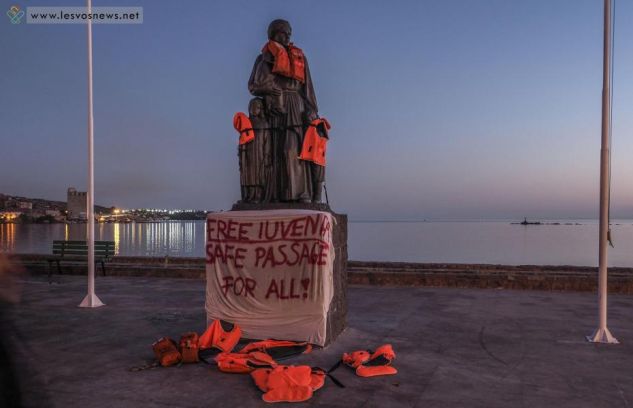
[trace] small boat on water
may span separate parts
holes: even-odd
[[[528,221],[526,217],[524,217],[524,220],[519,224],[522,225],[540,225],[543,223],[539,222],[534,222]]]

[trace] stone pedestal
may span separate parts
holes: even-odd
[[[346,327],[347,323],[347,263],[348,259],[347,244],[347,215],[334,213],[327,204],[317,203],[278,203],[256,204],[236,203],[231,210],[234,211],[253,211],[291,209],[313,210],[318,211],[325,211],[331,213],[335,221],[333,228],[333,239],[335,254],[335,258],[333,268],[333,277],[334,295],[331,302],[327,318],[327,336],[325,345],[331,344]]]

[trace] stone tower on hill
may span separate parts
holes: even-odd
[[[82,219],[86,219],[87,209],[87,192],[78,192],[74,187],[70,187],[67,191],[67,219],[72,220]]]

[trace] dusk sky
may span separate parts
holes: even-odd
[[[334,211],[348,213],[351,219],[461,219],[597,217],[598,197],[602,76],[603,0],[326,1],[177,1],[94,0],[93,6],[143,6],[143,25],[94,25],[95,203],[126,208],[137,207],[227,209],[239,198],[237,134],[231,125],[234,112],[248,110],[247,83],[254,61],[266,41],[266,27],[275,17],[289,20],[293,27],[293,41],[307,54],[321,112],[332,124],[328,153],[327,184],[330,203]],[[4,16],[0,22],[0,193],[63,200],[69,186],[87,190],[86,25],[14,25]],[[633,2],[616,1],[612,205],[614,217],[633,218]],[[83,1],[3,0],[3,13],[11,6],[83,6]]]

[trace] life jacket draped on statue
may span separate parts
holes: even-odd
[[[234,128],[240,133],[239,140],[239,145],[243,145],[252,141],[255,137],[255,133],[253,129],[252,124],[248,116],[241,112],[239,112],[234,115],[233,122]]]
[[[263,47],[262,52],[268,51],[274,56],[274,63],[272,72],[300,81],[301,83],[305,83],[305,58],[302,50],[290,43],[287,50],[281,43],[271,40]]]
[[[304,140],[301,152],[299,156],[300,159],[313,162],[318,165],[326,167],[326,149],[328,138],[328,131],[331,127],[328,121],[324,118],[320,118],[312,121],[309,126],[305,134]]]

